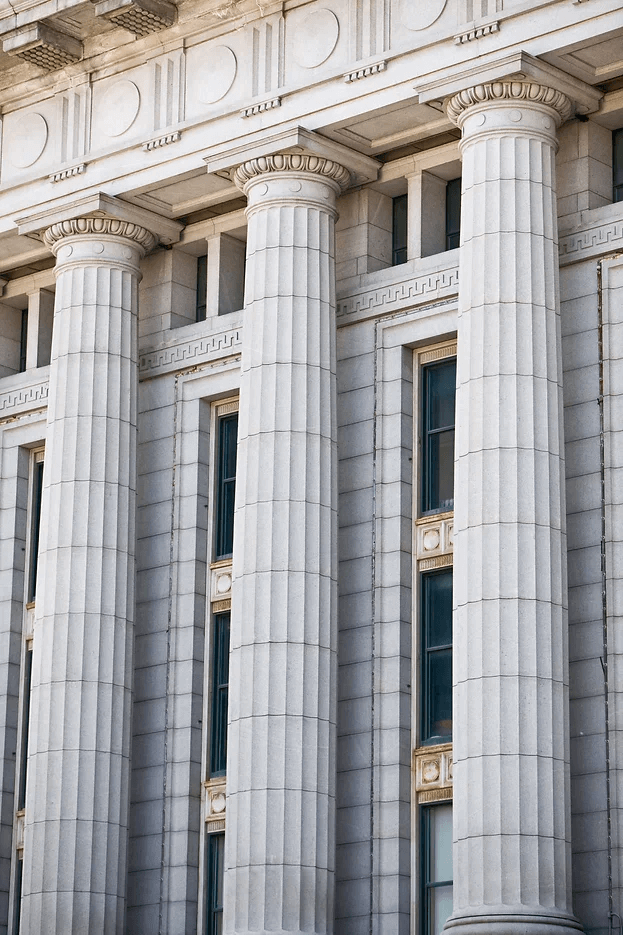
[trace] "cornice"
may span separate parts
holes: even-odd
[[[533,82],[516,80],[506,80],[475,85],[460,91],[449,99],[446,105],[447,116],[455,123],[459,125],[465,112],[473,107],[490,103],[508,102],[544,105],[556,112],[561,122],[567,120],[573,112],[572,103],[566,95],[554,88]]]

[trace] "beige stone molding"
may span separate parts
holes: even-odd
[[[213,608],[215,603],[231,602],[232,576],[232,561],[229,559],[219,562],[212,563],[211,568],[211,600]]]
[[[415,790],[418,803],[422,803],[447,799],[451,799],[453,791],[453,756],[451,743],[418,748],[413,751],[413,759],[415,783]]]
[[[454,523],[453,514],[446,514],[436,517],[423,517],[416,521],[416,559],[428,559],[433,557],[453,553],[453,535]]]
[[[560,264],[564,265],[591,257],[599,256],[605,253],[623,249],[623,219],[602,223],[583,231],[575,231],[571,234],[560,236],[559,248]]]
[[[447,116],[455,123],[460,124],[462,116],[473,107],[490,103],[510,102],[515,103],[524,103],[530,105],[541,104],[555,111],[562,123],[570,117],[573,109],[571,102],[567,96],[554,88],[527,81],[506,80],[472,86],[459,92],[449,99],[446,105]]]
[[[225,830],[226,796],[226,777],[217,777],[212,779],[207,780],[204,784],[206,798],[205,807],[205,814],[206,830],[210,833]]]
[[[134,242],[146,253],[152,249],[157,239],[150,231],[136,224],[114,218],[105,218],[93,216],[88,216],[69,220],[61,221],[46,229],[42,237],[44,243],[53,251],[60,242],[69,237],[82,236],[110,236],[122,238]]]
[[[350,180],[350,172],[342,165],[329,159],[313,155],[291,154],[276,154],[272,156],[263,156],[245,162],[237,168],[234,174],[234,180],[242,190],[248,181],[270,173],[283,172],[309,173],[333,180],[344,190],[348,187]]]

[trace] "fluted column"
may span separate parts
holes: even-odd
[[[51,361],[40,548],[40,574],[35,617],[21,931],[26,935],[62,935],[74,933],[118,935],[123,932],[129,791],[130,718],[133,643],[137,374],[137,293],[140,257],[154,244],[154,237],[142,227],[119,220],[87,217],[55,224],[46,231],[43,239],[56,255],[57,284]]]
[[[306,155],[279,155],[248,161],[236,171],[236,181],[248,197],[247,269],[241,387],[233,569],[234,575],[231,640],[224,927],[225,932],[325,933],[332,932],[334,857],[336,685],[336,395],[334,227],[336,196],[350,174],[335,161]]]
[[[580,929],[571,908],[566,573],[561,348],[559,317],[555,175],[556,128],[570,113],[570,103],[561,92],[535,83],[505,81],[478,86],[454,95],[447,112],[462,129],[463,186],[458,337],[455,502],[454,731],[454,911],[445,929],[459,935],[543,935],[548,932],[570,935]]]

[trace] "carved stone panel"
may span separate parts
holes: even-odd
[[[453,781],[452,762],[452,744],[443,744],[435,746],[418,748],[413,753],[413,770],[416,796],[418,803],[437,801],[452,798],[452,785]]]

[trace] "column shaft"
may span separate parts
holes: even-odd
[[[336,693],[336,452],[334,230],[336,193],[348,172],[323,158],[281,156],[245,163],[236,174],[248,197],[248,248],[235,521],[233,610],[231,640],[224,923],[225,932],[324,933],[332,932],[334,856]]]
[[[454,913],[445,928],[466,935],[568,933],[580,929],[571,912],[568,723],[568,677],[563,442],[555,180],[555,130],[569,104],[560,92],[530,84],[500,82],[459,93],[449,103],[449,113],[463,129],[463,196],[458,339],[455,524],[454,711]]]
[[[57,283],[51,366],[40,548],[40,575],[35,616],[22,913],[22,931],[31,935],[47,933],[119,933],[123,931],[128,815],[134,583],[137,363],[137,294],[139,258],[152,235],[125,223],[88,218],[56,225],[45,236],[57,256]]]

